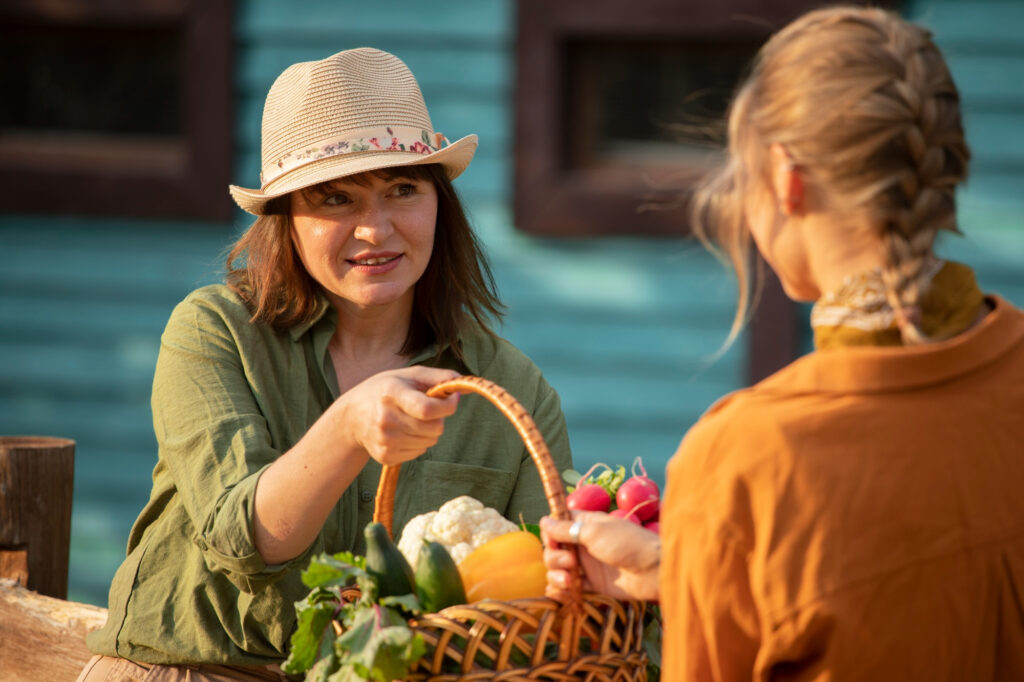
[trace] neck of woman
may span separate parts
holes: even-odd
[[[410,326],[412,310],[410,306],[395,305],[355,308],[351,306],[336,307],[338,311],[338,323],[328,348],[336,372],[341,393],[378,372],[404,367],[409,358],[402,353]]]
[[[885,260],[884,250],[876,226],[856,221],[838,221],[834,215],[821,215],[807,218],[802,227],[807,246],[809,266],[821,296],[837,290],[851,278],[881,267]]]

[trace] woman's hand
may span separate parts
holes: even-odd
[[[455,412],[460,397],[457,393],[443,399],[427,397],[426,392],[433,385],[461,376],[455,371],[419,366],[414,366],[378,373],[357,385],[341,396],[332,408],[339,412],[334,425],[382,465],[395,465],[416,458],[437,442],[443,432],[443,420]]]
[[[259,479],[255,495],[253,520],[255,545],[267,564],[278,564],[297,556],[315,539],[329,513],[366,464],[369,456],[382,464],[395,465],[416,458],[437,442],[443,431],[443,419],[454,413],[458,399],[458,393],[443,399],[427,397],[425,392],[432,386],[460,375],[450,370],[414,366],[383,372],[372,376],[340,396],[293,447],[269,466]]]
[[[544,558],[548,571],[547,596],[563,601],[568,595],[568,586],[572,574],[579,571],[581,561],[584,580],[584,590],[597,592],[620,599],[659,600],[658,571],[660,563],[660,540],[658,535],[631,522],[599,512],[574,511],[574,521],[559,521],[549,517],[542,518],[540,524],[545,546]],[[574,522],[580,522],[578,537],[579,563],[569,546],[572,542],[570,529]]]

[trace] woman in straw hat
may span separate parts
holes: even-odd
[[[811,318],[817,350],[766,380],[717,402],[686,436],[669,465],[660,522],[662,537],[608,515],[582,514],[571,522],[542,521],[548,540],[579,543],[588,586],[618,595],[660,600],[664,617],[663,680],[1024,680],[1024,382],[1024,314],[997,296],[983,296],[969,267],[937,258],[932,246],[940,230],[956,230],[954,188],[965,178],[968,154],[962,131],[958,94],[942,56],[927,31],[879,9],[840,7],[811,12],[780,31],[762,48],[731,109],[727,162],[695,198],[695,225],[722,246],[746,283],[750,238],[795,301],[816,301]],[[557,597],[578,565],[572,552],[548,549],[549,589]],[[743,297],[736,320],[743,321],[747,303]]]
[[[198,289],[175,309],[163,336],[152,395],[159,454],[150,500],[130,534],[127,557],[110,587],[108,623],[87,640],[96,656],[79,679],[277,679],[274,665],[286,657],[297,602],[307,594],[299,573],[318,552],[364,551],[363,528],[371,520],[381,465],[403,464],[394,506],[396,534],[409,518],[467,494],[515,519],[537,520],[547,507],[540,479],[522,442],[507,420],[485,401],[468,401],[456,412],[457,397],[427,398],[426,388],[464,373],[487,377],[510,391],[532,413],[561,470],[571,466],[567,434],[558,396],[527,357],[492,332],[486,321],[501,315],[490,272],[451,183],[469,164],[478,142],[473,134],[451,143],[434,130],[416,80],[402,61],[387,53],[365,47],[289,67],[272,85],[263,114],[261,188],[230,187],[238,206],[258,217],[229,255],[227,284]]]

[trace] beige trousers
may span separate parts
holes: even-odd
[[[247,667],[210,664],[186,665],[157,665],[138,663],[125,659],[96,655],[85,665],[76,682],[281,682],[289,679],[277,666],[259,667]]]

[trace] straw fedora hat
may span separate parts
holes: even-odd
[[[231,196],[243,210],[259,216],[265,212],[267,201],[319,183],[358,173],[397,166],[439,163],[453,180],[469,165],[477,146],[477,135],[469,135],[451,143],[433,128],[422,94],[413,74],[401,60],[391,54],[368,47],[341,51],[320,61],[294,63],[279,76],[270,89],[263,111],[260,189],[251,189],[230,185]]]

